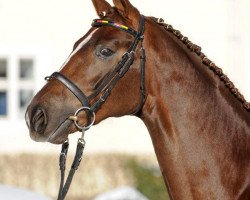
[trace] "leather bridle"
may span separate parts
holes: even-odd
[[[119,24],[107,19],[97,19],[92,21],[92,26],[97,28],[107,26],[122,30],[134,36],[134,40],[128,49],[124,54],[121,59],[115,67],[113,71],[108,75],[104,77],[106,77],[98,87],[92,94],[88,96],[75,84],[64,75],[59,72],[55,72],[50,76],[44,78],[48,81],[54,79],[59,81],[72,92],[75,96],[81,103],[82,107],[77,110],[74,115],[69,117],[69,119],[73,120],[78,130],[82,132],[82,137],[78,141],[75,157],[70,170],[69,174],[65,183],[64,184],[65,169],[66,159],[69,145],[68,141],[63,143],[59,161],[61,174],[61,179],[58,197],[58,200],[63,200],[67,193],[74,175],[80,163],[85,144],[84,135],[85,131],[89,129],[93,125],[95,121],[95,114],[101,107],[105,103],[111,92],[117,83],[126,73],[130,68],[134,61],[135,53],[137,47],[139,43],[141,43],[140,56],[140,73],[141,77],[140,84],[140,102],[137,107],[133,114],[137,114],[142,108],[145,100],[145,62],[146,60],[145,55],[145,51],[143,47],[144,32],[145,26],[144,16],[141,14],[138,31],[123,25]],[[78,124],[78,114],[83,111],[85,111],[87,120],[86,125],[82,126]],[[91,104],[91,101],[98,96],[99,96],[98,100]]]
[[[124,54],[121,59],[115,67],[113,71],[108,75],[106,77],[98,87],[91,95],[87,96],[84,92],[79,89],[79,87],[70,80],[64,75],[59,72],[55,72],[50,76],[45,77],[45,80],[57,79],[59,81],[71,91],[77,98],[81,102],[82,106],[81,111],[86,111],[87,123],[84,127],[79,125],[76,128],[80,129],[84,128],[85,130],[89,129],[91,124],[93,124],[93,120],[91,123],[91,115],[93,116],[100,108],[105,102],[111,93],[111,92],[116,84],[126,73],[128,71],[134,60],[135,52],[139,42],[141,42],[141,52],[140,63],[141,83],[140,88],[141,98],[140,103],[133,114],[138,113],[141,109],[145,99],[145,88],[144,84],[145,70],[145,51],[142,44],[144,38],[143,33],[144,35],[144,16],[141,16],[139,26],[138,32],[128,27],[119,24],[112,21],[108,20],[99,19],[93,20],[92,25],[93,27],[97,27],[108,26],[122,30],[134,36],[134,40],[127,51]],[[90,103],[96,96],[100,95],[98,100],[92,104]],[[76,118],[71,119],[77,119],[77,115]],[[79,114],[79,108],[78,111]]]

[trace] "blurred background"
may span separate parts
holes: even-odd
[[[90,26],[93,19],[97,17],[94,9],[90,0],[0,0],[0,184],[13,186],[38,192],[53,198],[57,195],[59,179],[57,156],[61,146],[44,143],[37,143],[31,140],[24,119],[25,109],[33,95],[45,84],[44,77],[59,69],[72,50],[74,42],[86,33]],[[135,188],[145,195],[150,200],[165,200],[165,190],[148,132],[142,122],[134,117],[123,117],[121,118],[110,118],[89,130],[86,137],[87,143],[84,160],[70,191],[68,199],[92,199],[104,192],[122,186],[130,186]],[[250,100],[250,32],[249,17],[250,2],[246,0],[177,0],[173,1],[165,0],[144,1],[140,0],[130,0],[144,15],[160,17],[180,31],[193,42],[202,47],[204,53],[225,72],[245,96],[248,101]],[[70,137],[71,145],[70,152],[74,152],[77,135]]]

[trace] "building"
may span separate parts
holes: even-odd
[[[38,144],[30,140],[24,120],[24,111],[31,98],[45,82],[43,77],[60,68],[62,64],[70,52],[75,41],[79,38],[89,29],[92,19],[97,18],[90,0],[61,1],[57,0],[25,0],[21,1],[13,0],[0,0],[0,7],[0,131],[0,151],[51,151],[59,148],[52,145]],[[227,73],[246,97],[250,100],[250,80],[249,76],[250,72],[250,36],[249,15],[250,2],[246,0],[216,0],[191,1],[179,0],[174,1],[166,0],[145,1],[131,0],[144,14],[164,18],[169,23],[180,30],[194,42],[204,48],[203,52]],[[90,130],[91,134],[88,139],[90,152],[103,151],[153,152],[151,143],[145,127],[140,120],[128,117],[120,119],[111,119]],[[130,145],[123,144],[130,139]]]

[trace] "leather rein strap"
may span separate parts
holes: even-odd
[[[68,141],[64,142],[61,152],[59,160],[59,164],[61,173],[61,178],[59,191],[58,196],[58,200],[63,200],[67,194],[75,172],[80,164],[85,144],[84,135],[85,131],[89,129],[94,123],[95,119],[95,114],[101,107],[105,102],[111,93],[116,84],[127,72],[134,61],[135,52],[139,42],[141,43],[140,56],[140,72],[141,76],[140,85],[140,102],[133,114],[137,114],[142,108],[144,104],[145,98],[145,51],[143,47],[144,32],[145,26],[144,16],[141,15],[140,19],[138,32],[128,27],[114,22],[109,20],[103,19],[99,19],[93,20],[92,26],[98,28],[104,26],[109,26],[126,32],[134,36],[135,39],[129,48],[122,57],[122,58],[115,67],[113,71],[106,77],[95,91],[87,97],[81,89],[64,75],[59,72],[55,72],[50,76],[44,78],[48,81],[55,79],[59,81],[70,90],[81,103],[83,107],[77,110],[74,116],[70,116],[69,120],[70,119],[74,120],[74,122],[79,131],[82,131],[82,137],[78,139],[77,147],[74,159],[69,173],[67,179],[64,184],[65,172],[65,168],[69,144]],[[86,115],[87,121],[85,126],[80,126],[77,122],[77,116],[80,111],[85,111]],[[97,101],[91,105],[89,102],[97,96],[100,95]]]

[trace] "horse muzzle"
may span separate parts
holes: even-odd
[[[46,140],[45,136],[44,135],[48,122],[48,117],[45,110],[44,109],[39,107],[34,107],[30,112],[29,107],[27,110],[25,116],[26,123],[30,131],[32,139],[36,140],[37,141],[42,141]],[[33,136],[34,135],[36,136]]]

